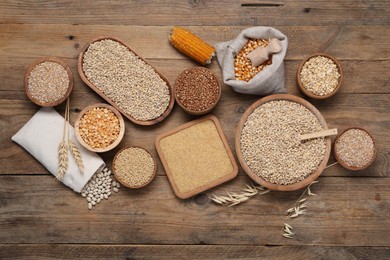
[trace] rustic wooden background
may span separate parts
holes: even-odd
[[[95,0],[73,1],[42,1],[2,0],[0,4],[0,129],[0,258],[125,258],[261,258],[388,259],[390,255],[390,137],[390,87],[389,81],[390,59],[390,2],[373,0],[281,1],[218,1],[198,0],[176,1],[99,1]],[[312,190],[319,195],[310,198],[307,214],[289,223],[295,227],[296,238],[291,240],[281,237],[285,210],[292,206],[302,191],[290,192],[271,192],[235,207],[223,207],[213,204],[208,197],[211,193],[222,194],[226,191],[240,191],[250,180],[241,169],[238,177],[231,182],[187,200],[181,200],[175,197],[160,162],[157,178],[146,188],[135,192],[122,188],[119,192],[89,211],[83,198],[55,180],[51,174],[23,149],[11,141],[11,136],[17,132],[39,108],[29,101],[23,89],[23,75],[29,63],[39,57],[51,55],[63,58],[73,69],[75,85],[71,98],[71,122],[73,123],[80,109],[90,104],[104,100],[82,83],[77,73],[76,62],[80,50],[88,40],[101,35],[111,35],[120,38],[159,69],[172,83],[182,70],[197,65],[170,47],[167,39],[169,28],[174,25],[184,26],[212,44],[234,38],[244,28],[261,25],[276,27],[289,37],[289,47],[285,62],[287,90],[291,94],[302,96],[298,90],[295,75],[299,62],[306,56],[316,52],[326,52],[335,56],[340,60],[345,72],[345,81],[339,93],[331,99],[320,101],[310,100],[323,114],[329,126],[341,130],[349,126],[363,126],[372,133],[377,144],[377,158],[372,166],[362,172],[351,172],[337,165],[326,170]],[[164,122],[152,127],[138,127],[127,120],[125,138],[118,148],[101,156],[110,165],[115,152],[122,147],[130,145],[141,145],[153,151],[153,155],[157,157],[154,147],[155,136],[195,118],[185,113],[177,106]],[[223,86],[223,96],[213,114],[218,117],[232,149],[234,149],[234,132],[244,110],[259,97],[237,94],[227,86]],[[221,78],[220,68],[215,59],[209,67]],[[62,104],[56,108],[61,114],[65,110]]]

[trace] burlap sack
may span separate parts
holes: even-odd
[[[224,83],[232,87],[237,92],[246,94],[261,95],[267,95],[277,93],[286,93],[285,87],[284,58],[287,50],[288,42],[287,37],[279,31],[271,27],[265,27],[261,26],[244,29],[235,39],[227,42],[218,43],[214,46],[216,50],[218,62],[222,70]],[[234,65],[234,57],[243,47],[247,42],[249,38],[264,39],[276,38],[280,40],[283,49],[278,53],[273,55],[272,60],[272,64],[267,66],[248,82],[239,80],[235,80]]]

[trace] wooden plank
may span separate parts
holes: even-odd
[[[390,246],[390,220],[389,216],[390,178],[320,178],[320,182],[311,188],[318,196],[309,197],[307,214],[294,220],[286,221],[295,228],[296,239],[285,239],[281,235],[286,210],[291,207],[298,198],[302,191],[288,192],[271,192],[265,195],[255,197],[243,204],[235,207],[225,207],[216,205],[207,197],[213,193],[222,195],[227,191],[239,192],[249,180],[244,176],[237,178],[225,185],[187,200],[181,200],[175,197],[165,176],[158,176],[146,189],[132,190],[121,188],[120,192],[115,194],[92,210],[87,209],[85,199],[65,187],[50,176],[0,176],[0,224],[1,228],[0,239],[1,243],[62,243],[161,244],[277,245],[294,245],[371,246]]]
[[[0,7],[0,23],[37,23],[58,24],[62,23],[77,24],[149,25],[189,25],[268,25],[272,26],[279,25],[325,25],[329,24],[336,25],[346,24],[355,25],[388,24],[390,7],[389,2],[373,0],[367,1],[358,1],[348,0],[340,2],[336,0],[322,1],[318,0],[309,2],[302,0],[298,1],[288,0],[275,2],[271,1],[244,0],[238,1],[199,1],[193,0],[180,2],[171,0],[167,1],[118,1],[66,1],[54,2],[50,1],[42,2],[38,5],[32,2],[16,0],[1,2]]]
[[[93,38],[103,35],[115,36],[121,39],[144,58],[165,59],[188,59],[168,44],[168,37],[171,26],[125,26],[95,25],[71,25],[59,24],[55,25],[45,24],[0,24],[0,55],[11,65],[13,58],[24,58],[27,64],[37,57],[49,55],[67,58],[76,58],[84,45]],[[387,60],[390,55],[390,47],[388,43],[390,39],[390,28],[386,26],[279,26],[278,29],[287,35],[289,42],[288,52],[286,58],[288,60],[300,60],[309,55],[316,52],[326,52],[341,60]],[[188,26],[187,28],[211,44],[234,39],[246,27],[238,26]]]
[[[310,100],[321,112],[331,128],[337,127],[340,131],[350,126],[359,126],[367,129],[374,136],[377,146],[377,159],[368,169],[355,174],[359,176],[382,177],[389,177],[389,158],[390,140],[387,135],[390,127],[390,96],[377,94],[339,94],[331,99],[324,101]],[[3,147],[0,151],[0,174],[47,174],[46,170],[31,156],[23,149],[11,141],[11,136],[17,132],[39,108],[30,102],[22,91],[2,91],[2,103],[0,107],[1,129],[0,141]],[[139,145],[151,150],[154,156],[158,158],[154,146],[155,137],[160,134],[198,117],[188,115],[176,105],[171,114],[167,119],[155,126],[149,127],[139,127],[126,120],[126,132],[123,140],[117,148],[107,153],[102,154],[103,159],[110,165],[116,151],[123,147],[131,145]],[[231,148],[234,152],[234,137],[237,125],[243,113],[258,97],[245,95],[238,95],[225,85],[223,89],[223,94],[220,102],[212,113],[218,117]],[[83,91],[71,94],[71,123],[73,124],[79,111],[90,104],[103,101],[97,95],[84,90],[89,89],[85,85]],[[327,176],[341,176],[350,175],[351,171],[335,166],[323,172]],[[163,175],[165,174],[159,160],[158,161],[158,174]],[[63,115],[64,108],[63,104],[57,108]],[[330,162],[335,161],[331,157]],[[241,170],[240,174],[244,174]]]
[[[352,93],[356,94],[361,93],[365,94],[367,93],[390,94],[389,82],[389,78],[387,73],[390,69],[390,60],[382,61],[375,61],[370,60],[366,61],[341,61],[345,76],[343,84],[338,93]],[[2,78],[2,83],[0,86],[0,91],[19,91],[23,90],[23,76],[30,61],[24,58],[14,58],[10,57],[8,58],[0,59],[0,78]],[[186,59],[180,60],[173,59],[169,60],[165,59],[148,59],[156,68],[164,74],[173,85],[176,78],[185,68],[189,68],[197,65],[191,61]],[[285,63],[285,77],[288,94],[300,95],[297,83],[296,76],[297,71],[300,61],[296,60],[287,60]],[[74,75],[74,88],[73,93],[90,91],[82,81],[78,75],[77,68],[77,59],[64,59],[71,68]],[[223,82],[222,73],[216,60],[209,67],[219,78],[220,82]],[[0,92],[0,97],[8,95]],[[22,92],[19,97],[23,99]]]
[[[22,244],[18,245],[12,244],[0,244],[0,258],[8,259],[55,258],[59,257],[69,259],[91,258],[96,259],[115,259],[119,258],[134,259],[172,259],[176,258],[185,259],[250,259],[255,258],[270,259],[279,258],[283,259],[287,257],[290,259],[337,259],[341,260],[358,259],[386,259],[390,253],[390,247],[350,247],[328,246],[283,246],[271,247],[267,246],[231,245],[91,245],[69,244]]]

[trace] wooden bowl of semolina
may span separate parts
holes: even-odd
[[[125,126],[123,118],[119,112],[113,107],[107,104],[99,103],[88,106],[79,113],[75,123],[75,134],[80,144],[90,151],[100,153],[109,151],[115,148],[120,143],[123,138],[125,130]]]

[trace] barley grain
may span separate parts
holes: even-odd
[[[125,113],[138,120],[145,121],[154,119],[162,115],[168,107],[170,100],[170,91],[166,82],[156,73],[152,67],[147,64],[132,52],[125,46],[114,40],[102,40],[93,43],[89,46],[83,57],[83,70],[87,78],[110,99],[118,105]]]

